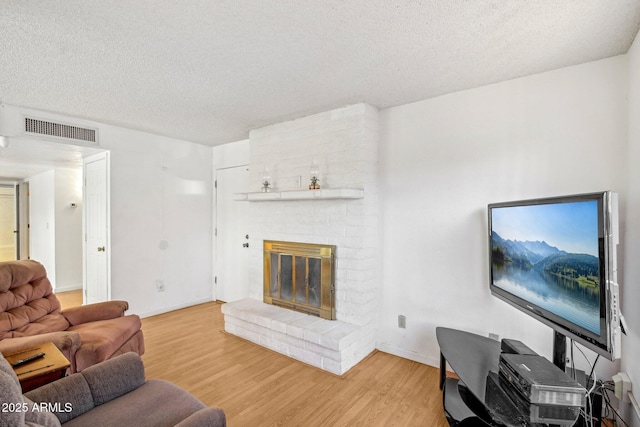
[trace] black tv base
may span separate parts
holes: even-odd
[[[466,386],[457,379],[447,377],[443,385],[443,406],[445,409],[445,415],[450,425],[454,426],[462,420],[476,420],[481,425],[482,421],[469,408],[462,399],[459,389]]]
[[[548,426],[552,425],[571,426],[578,422],[579,411],[574,407],[574,418],[548,424],[537,421],[533,422],[531,412],[515,405],[499,382],[495,381],[499,371],[499,361],[501,350],[500,342],[478,335],[453,329],[438,327],[436,333],[441,353],[440,378],[440,387],[443,392],[443,405],[447,419],[452,426]],[[459,378],[458,381],[446,377],[446,367],[447,361]]]

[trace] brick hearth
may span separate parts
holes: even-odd
[[[225,316],[225,331],[313,366],[338,375],[343,374],[374,350],[373,343],[373,328],[366,326],[360,326],[338,321],[325,320],[318,317],[270,305],[250,298],[222,305],[222,311]]]

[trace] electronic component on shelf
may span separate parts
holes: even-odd
[[[516,354],[523,354],[536,355],[538,354],[522,342],[518,340],[512,339],[501,339],[501,350],[503,353]]]
[[[500,355],[499,373],[506,383],[515,390],[528,402],[539,405],[555,405],[577,407],[584,407],[585,403],[586,389],[544,357],[536,355],[522,354],[510,354],[504,353]]]
[[[504,406],[506,401],[510,401],[518,408],[520,415],[514,415],[513,419],[500,420],[506,425],[519,424],[527,425],[533,423],[537,423],[552,424],[558,426],[573,426],[579,415],[581,408],[573,406],[559,405],[540,405],[532,404],[525,400],[515,389],[505,382],[506,380],[494,372],[490,372],[487,378],[486,395],[493,405],[499,405]],[[523,421],[520,417],[524,417]]]

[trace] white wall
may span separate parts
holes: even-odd
[[[56,292],[61,292],[82,289],[83,274],[82,251],[82,168],[69,169],[65,168],[57,168],[55,172],[54,193],[55,229],[55,252]],[[77,207],[71,207],[71,203],[76,203]]]
[[[29,186],[29,222],[30,258],[41,262],[45,267],[49,278],[56,292],[82,289],[82,170],[78,168],[57,168],[28,178]],[[72,202],[77,204],[76,209],[70,206]]]
[[[35,175],[29,178],[29,220],[30,228],[29,232],[30,250],[30,258],[38,261],[43,264],[54,290],[56,286],[56,254],[55,250],[56,246],[55,221],[55,170],[51,170]]]
[[[247,139],[231,143],[220,145],[213,147],[213,158],[214,170],[234,167],[248,165],[250,161],[250,140]]]
[[[627,194],[627,56],[620,56],[388,109],[381,112],[380,176],[383,219],[383,275],[382,310],[379,318],[378,349],[436,366],[439,362],[439,349],[435,336],[436,326],[459,328],[486,336],[490,332],[522,340],[535,350],[550,357],[552,344],[552,330],[489,294],[488,282],[487,203],[612,189],[621,194],[621,227],[624,231]],[[396,327],[399,314],[406,315],[407,329]],[[600,360],[599,367],[611,370],[610,362]]]
[[[194,143],[80,119],[72,119],[45,112],[5,105],[5,113],[18,117],[22,114],[35,114],[42,119],[74,123],[80,126],[99,128],[99,148],[110,151],[110,167],[111,247],[111,298],[129,301],[129,312],[147,316],[208,301],[212,298],[211,262],[212,232],[211,222],[212,214],[212,148]],[[165,291],[156,291],[156,280],[165,281]],[[32,195],[38,192],[37,186],[31,190]],[[53,198],[54,191],[51,187],[49,192]],[[37,206],[32,206],[32,210],[37,211]]]
[[[640,256],[640,170],[638,166],[640,162],[640,123],[637,118],[640,114],[640,37],[637,36],[635,41],[629,52],[629,117],[628,180],[627,206],[626,217],[627,223],[625,241],[625,266],[622,276],[623,283],[621,309],[630,327],[623,339],[623,353],[621,370],[629,374],[633,385],[636,398],[640,397],[640,367],[638,363],[640,352],[640,311],[637,306],[640,301],[640,288],[637,281],[640,276],[640,264],[638,260]],[[632,427],[640,427],[640,420],[629,405],[622,405],[628,415],[624,418],[629,421]]]
[[[112,299],[123,299],[129,302],[131,313],[148,316],[212,300],[212,161],[212,147],[112,126],[101,125],[100,146],[110,150],[111,178],[111,279]],[[156,289],[156,280],[164,281],[165,291],[159,293]]]

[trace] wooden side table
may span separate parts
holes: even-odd
[[[20,382],[23,393],[34,389],[48,383],[52,382],[65,376],[67,368],[70,366],[70,362],[65,357],[51,341],[37,346],[3,355],[9,363],[42,352],[46,354],[43,357],[13,368]]]

